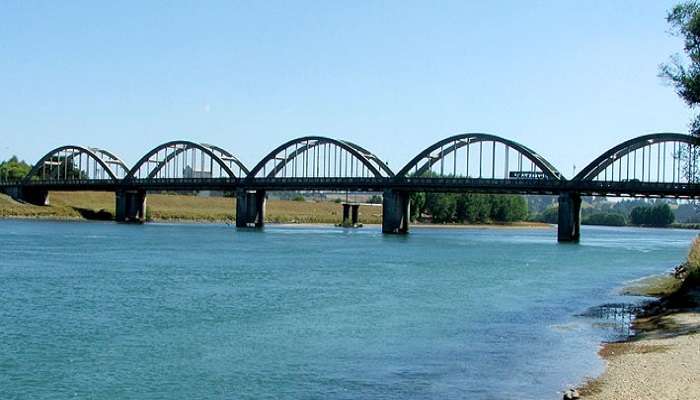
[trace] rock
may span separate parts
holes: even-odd
[[[570,389],[564,392],[563,400],[569,400],[580,399],[580,395],[578,391],[574,389]]]
[[[681,280],[686,278],[688,274],[688,269],[687,264],[683,263],[685,264],[681,264],[674,268],[674,270],[671,274],[676,278]]]

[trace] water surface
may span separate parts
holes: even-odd
[[[264,232],[240,231],[223,225],[131,225],[0,220],[0,398],[196,399],[559,399],[559,391],[603,370],[595,350],[611,332],[595,329],[589,318],[578,316],[597,304],[630,300],[617,295],[617,289],[626,281],[667,270],[683,259],[695,231],[682,230],[584,227],[580,245],[559,245],[553,229],[414,229],[409,236],[383,236],[376,227],[353,230],[326,228],[267,227]]]

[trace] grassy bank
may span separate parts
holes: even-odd
[[[112,219],[115,212],[115,197],[113,193],[103,192],[51,192],[49,198],[50,205],[45,207],[31,205],[17,202],[5,195],[0,194],[0,218],[90,219]],[[147,194],[147,219],[153,221],[231,222],[235,220],[235,198],[213,197],[205,197],[177,194]],[[281,223],[338,224],[342,219],[342,205],[331,201],[314,201],[268,200],[266,211],[266,222]],[[525,221],[508,223],[494,223],[474,225],[468,225],[455,223],[441,224],[414,224],[414,226],[445,227],[463,227],[467,226],[520,228],[549,227],[549,224]],[[382,210],[381,205],[375,206],[360,206],[360,222],[364,224],[381,224]]]
[[[0,195],[0,217],[71,219],[84,219],[101,212],[114,215],[115,207],[115,194],[103,192],[50,192],[50,206],[43,207],[20,203],[4,195]],[[147,216],[152,221],[187,221],[214,222],[233,221],[235,217],[235,198],[203,197],[183,195],[149,194],[147,198]],[[266,220],[269,222],[288,223],[340,223],[342,218],[342,205],[332,202],[321,202],[278,200],[268,200]],[[381,207],[367,207],[360,207],[360,221],[364,223],[381,223]]]
[[[607,362],[607,368],[602,376],[585,384],[580,391],[585,399],[599,400],[626,399],[700,399],[700,345],[700,239],[695,239],[691,246],[687,259],[671,276],[648,280],[637,285],[631,292],[659,296],[658,300],[645,306],[634,322],[635,335],[627,341],[618,343],[608,343],[602,347],[600,354]]]

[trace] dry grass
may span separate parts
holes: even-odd
[[[71,207],[65,207],[64,205],[58,204],[46,207],[30,205],[17,202],[8,196],[0,193],[0,217],[5,218],[11,217],[30,218],[43,218],[66,219],[77,219],[81,218],[80,212]]]
[[[115,197],[113,193],[103,192],[51,192],[49,199],[51,206],[43,207],[19,203],[4,195],[0,195],[0,217],[52,218],[59,219],[82,219],[79,209],[94,211],[104,210],[114,215],[115,209]],[[150,219],[157,221],[171,221],[175,220],[220,222],[235,220],[235,199],[220,197],[203,197],[183,195],[147,194],[147,214]],[[287,223],[340,223],[342,218],[342,205],[332,202],[316,202],[277,200],[269,200],[267,206],[266,220],[270,222]],[[381,223],[381,207],[363,206],[360,210],[360,223]]]
[[[660,297],[667,296],[679,290],[683,282],[683,281],[669,274],[667,275],[650,277],[639,281],[623,289],[622,294],[637,296]]]
[[[685,263],[684,264],[688,271],[688,275],[684,281],[670,274],[662,276],[655,276],[644,279],[623,289],[623,294],[666,298],[681,294],[700,285],[700,238],[696,238],[692,243]]]
[[[342,205],[332,202],[307,202],[280,200],[272,200],[268,201],[267,212],[267,220],[273,222],[314,223],[338,223],[342,222]],[[359,216],[360,222],[370,224],[381,224],[382,208],[375,206],[361,206],[359,210],[360,214]]]
[[[686,280],[688,284],[696,286],[700,286],[700,238],[696,238],[693,242],[690,249],[686,265],[688,269],[688,276]]]

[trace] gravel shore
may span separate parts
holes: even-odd
[[[599,353],[607,362],[607,369],[600,377],[587,383],[580,391],[583,399],[596,400],[631,400],[700,399],[700,308],[671,311],[661,308],[647,316],[639,319],[636,324],[640,326],[640,333],[629,342],[606,344]],[[700,293],[695,293],[695,300],[700,300]]]

